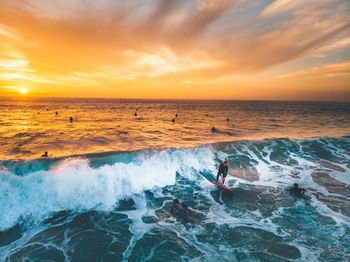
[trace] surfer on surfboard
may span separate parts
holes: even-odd
[[[224,162],[219,165],[218,173],[217,174],[216,181],[218,182],[220,175],[222,178],[222,184],[224,184],[226,176],[227,176],[228,170],[228,162],[226,159]]]

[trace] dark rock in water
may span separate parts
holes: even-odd
[[[286,243],[281,236],[275,235],[274,233],[264,230],[246,226],[240,226],[232,228],[227,225],[218,226],[214,223],[205,224],[206,232],[198,236],[198,240],[205,243],[210,242],[212,243],[213,239],[217,239],[217,244],[228,246],[232,248],[237,248],[249,246],[254,252],[250,252],[250,256],[268,261],[288,261],[288,259],[297,259],[301,257],[301,253],[299,249]]]
[[[346,172],[346,170],[339,166],[333,163],[332,163],[325,161],[321,161],[318,163],[324,167],[337,171],[342,172]]]
[[[0,231],[0,247],[3,246],[5,246],[18,239],[21,238],[22,234],[21,226],[17,225],[11,228],[6,231]]]
[[[249,257],[248,255],[247,261],[270,261],[287,262],[291,260],[284,259],[278,256],[271,254],[267,252],[257,251],[253,251],[249,252]]]
[[[118,202],[118,208],[117,206],[116,210],[119,211],[136,210],[135,203],[133,199],[131,198],[126,198],[128,199],[123,199]]]
[[[143,216],[142,219],[143,222],[147,224],[157,223],[157,218],[153,216]]]
[[[29,243],[33,243],[34,244],[39,242],[40,243],[46,243],[49,239],[50,241],[50,242],[56,245],[58,245],[62,244],[65,238],[64,233],[64,227],[62,226],[54,226],[42,231],[34,236],[34,237],[30,239]]]
[[[62,211],[58,212],[51,217],[43,221],[45,222],[42,223],[47,224],[57,224],[62,222],[69,216],[70,212],[68,211]]]
[[[171,217],[171,212],[170,214],[171,205],[173,204],[169,203],[165,203],[163,208],[161,208],[155,209],[155,212],[158,218],[161,220],[167,219]]]
[[[294,246],[289,245],[287,244],[279,243],[275,243],[268,248],[269,253],[272,253],[285,258],[292,259],[296,259],[300,257],[301,255],[299,249]]]
[[[204,254],[199,251],[188,243],[174,232],[164,229],[154,229],[144,235],[141,239],[136,242],[135,246],[132,251],[131,256],[127,259],[130,261],[144,261],[151,257],[154,259],[151,261],[186,261],[203,256]],[[155,257],[151,254],[157,254],[157,257]]]
[[[30,261],[64,261],[68,257],[68,261],[121,261],[124,253],[128,246],[132,235],[129,229],[129,227],[132,222],[127,215],[113,212],[106,213],[93,211],[77,215],[72,221],[47,228],[39,232],[35,235],[21,247],[15,249],[5,261],[24,261],[24,258]],[[66,258],[61,250],[54,247],[61,247],[65,250]],[[0,237],[1,240],[5,238]]]
[[[65,259],[64,255],[62,251],[57,249],[52,246],[47,246],[40,244],[32,244],[34,245],[25,246],[24,248],[20,249],[13,254],[9,257],[8,261],[55,261],[59,262],[61,261],[65,261]],[[26,258],[25,260],[23,259]]]
[[[93,221],[96,216],[98,216],[98,212],[92,211],[90,212],[84,213],[76,216],[72,221],[66,224],[65,225],[65,229],[69,232],[67,232],[66,236],[69,237],[75,234],[75,233],[87,230],[93,229],[95,225],[94,221]]]
[[[326,187],[327,191],[331,193],[339,194],[344,196],[345,197],[350,197],[350,186],[349,186],[344,183],[339,181],[324,173],[318,172],[311,174],[312,177],[315,182],[320,185]]]
[[[70,255],[72,261],[102,261],[104,256],[108,253],[109,244],[112,240],[112,236],[105,231],[101,230],[96,230],[92,231],[82,231],[72,236],[67,244],[70,248]]]
[[[304,148],[303,150],[307,152],[315,159],[323,159],[329,161],[334,161],[338,159],[338,157],[334,155],[332,151],[328,148],[325,147],[321,144],[315,141],[309,141],[305,142],[302,142],[301,144]]]

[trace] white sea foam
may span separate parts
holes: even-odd
[[[68,158],[58,163],[48,171],[38,171],[22,176],[17,176],[6,170],[0,172],[0,191],[2,195],[0,199],[0,206],[2,211],[0,215],[0,231],[14,225],[22,219],[29,220],[42,220],[54,212],[64,210],[83,211],[92,209],[99,210],[109,210],[113,208],[117,200],[157,187],[162,187],[175,184],[177,171],[189,177],[194,177],[193,170],[200,170],[207,167],[214,166],[214,155],[210,148],[200,148],[192,150],[167,150],[144,153],[139,156],[136,161],[129,163],[116,163],[112,165],[106,165],[93,169],[89,164],[89,160],[82,158]]]

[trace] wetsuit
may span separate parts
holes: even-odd
[[[227,176],[228,170],[228,166],[225,166],[224,163],[221,163],[219,166],[219,167],[216,180],[217,180],[218,183],[219,177],[221,175],[225,178]]]
[[[301,197],[302,196],[303,196],[306,190],[298,187],[294,187],[290,190],[290,194]]]

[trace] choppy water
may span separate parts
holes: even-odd
[[[214,261],[348,261],[350,256],[350,106],[344,103],[235,102],[88,100],[55,100],[27,101],[1,100],[0,105],[0,195],[0,259],[4,261],[42,260],[67,261]],[[230,174],[226,183],[235,188],[234,193],[218,190],[202,176],[203,172],[216,173],[219,161],[225,158],[230,160]],[[184,224],[170,215],[169,210],[174,197],[190,206],[196,224]],[[307,198],[298,200],[285,190],[295,181],[307,189]],[[55,157],[47,159],[36,159],[46,150]],[[212,134],[210,128],[214,125],[219,130]],[[71,115],[77,120],[72,123],[67,120]],[[170,121],[178,113],[175,124]],[[138,117],[133,116],[137,107]]]
[[[129,151],[142,149],[197,146],[202,144],[246,139],[251,140],[280,137],[299,138],[350,135],[350,103],[292,102],[222,101],[166,101],[97,99],[36,99],[9,100],[1,99],[0,107],[0,159],[31,159],[40,157],[47,150],[52,157],[67,156],[80,154],[119,151]],[[214,125],[217,129],[216,134],[210,131]],[[174,114],[179,114],[173,124]],[[68,122],[72,115],[74,123]],[[137,118],[133,115],[137,111]]]

